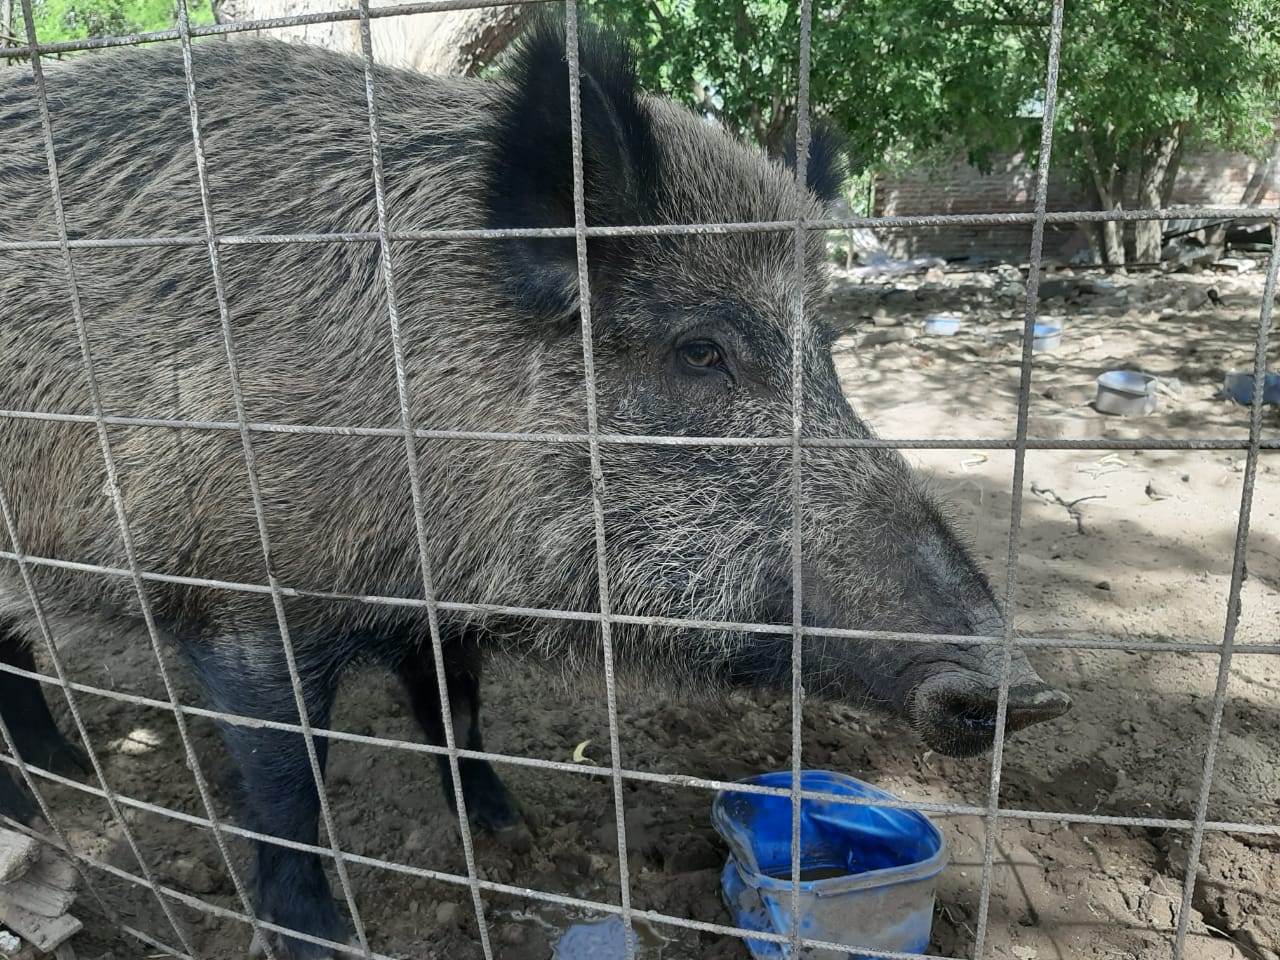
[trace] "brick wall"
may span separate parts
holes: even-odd
[[[881,178],[876,185],[875,215],[961,214],[1030,211],[1034,208],[1035,172],[1020,154],[996,163],[987,176],[963,162],[938,168],[919,168],[893,178]],[[882,241],[894,256],[934,255],[953,260],[973,256],[1020,262],[1028,258],[1032,226],[983,225],[880,231]],[[1257,163],[1245,155],[1216,151],[1207,151],[1183,158],[1174,187],[1172,204],[1237,205]],[[1056,174],[1049,182],[1048,210],[1095,210],[1096,202],[1067,178]],[[1066,259],[1088,244],[1084,233],[1073,224],[1046,225],[1045,256]],[[1274,189],[1263,202],[1280,203]],[[1125,205],[1137,206],[1132,197]]]

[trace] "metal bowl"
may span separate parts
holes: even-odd
[[[1155,389],[1157,377],[1136,371],[1112,370],[1097,377],[1097,393],[1094,406],[1099,412],[1120,416],[1144,416],[1152,412],[1156,405]]]

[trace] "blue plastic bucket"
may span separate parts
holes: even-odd
[[[944,838],[930,819],[915,811],[805,799],[801,801],[799,907],[801,937],[884,951],[925,952],[930,938],[936,879],[949,858]],[[792,897],[791,870],[791,798],[770,796],[725,790],[713,802],[712,822],[732,850],[721,875],[722,895],[737,927],[784,935],[790,932]],[[826,770],[801,771],[801,789],[852,797],[894,801],[892,795],[855,778]],[[805,947],[796,958],[787,944],[744,938],[756,960],[854,960],[863,954]],[[792,783],[790,770],[753,777],[740,782],[787,789]]]
[[[1230,371],[1225,375],[1223,393],[1238,404],[1247,405],[1252,403],[1255,378],[1251,371]],[[1280,373],[1269,373],[1264,375],[1263,386],[1263,404],[1280,404]]]

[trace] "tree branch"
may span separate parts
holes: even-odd
[[[670,23],[657,4],[655,0],[647,0],[647,5],[650,11],[656,19],[663,34],[667,34],[669,31]]]

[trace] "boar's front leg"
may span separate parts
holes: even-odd
[[[220,732],[240,774],[245,825],[258,833],[315,846],[318,842],[319,796],[302,734],[220,722]],[[193,662],[211,703],[219,711],[258,719],[298,724],[298,709],[279,638],[257,642],[241,640],[183,650]],[[313,936],[340,943],[347,942],[347,929],[338,916],[319,855],[264,841],[255,841],[255,909],[260,919]],[[331,661],[321,662],[300,652],[297,662],[310,724],[321,727],[328,726],[340,665]],[[280,936],[277,951],[292,960],[319,960],[335,956],[331,949],[294,938]],[[322,774],[329,744],[325,737],[313,738]],[[253,954],[261,947],[255,941]]]
[[[24,762],[65,775],[74,776],[88,771],[89,765],[83,753],[63,735],[52,718],[40,681],[0,670],[0,713],[19,753]],[[26,823],[36,812],[36,806],[17,782],[16,771],[12,780],[7,764],[0,768],[0,813]],[[0,662],[31,672],[37,672],[34,658],[24,639],[9,624],[0,622]],[[0,739],[0,753],[6,746]]]

